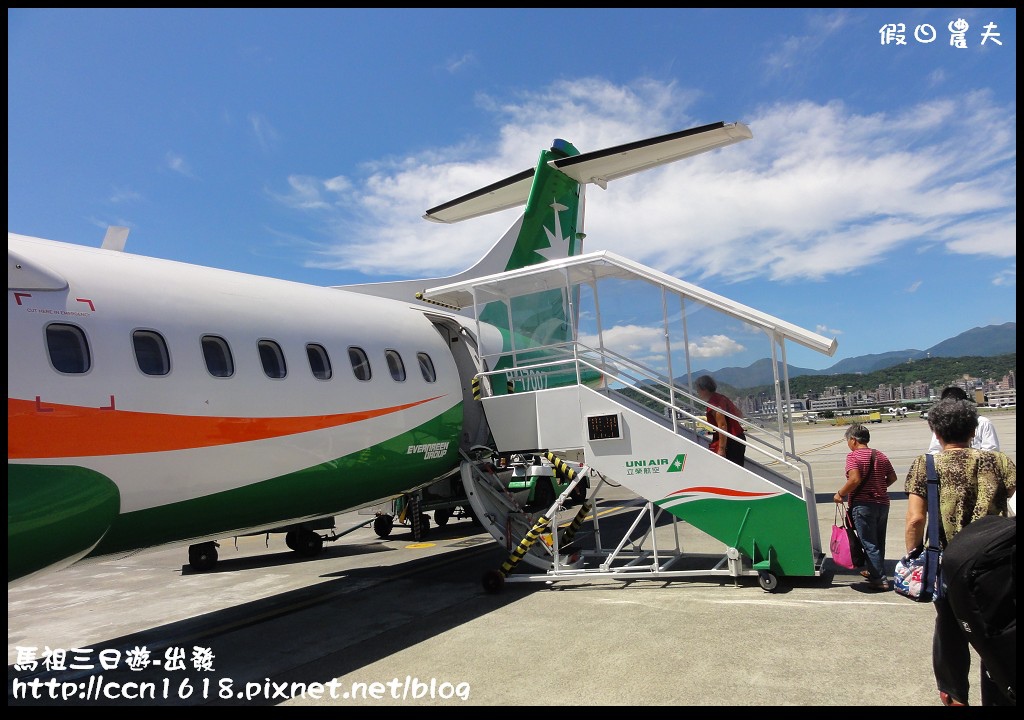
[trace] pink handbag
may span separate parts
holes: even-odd
[[[840,526],[840,504],[836,504],[836,513],[830,541],[830,549],[834,563],[839,566],[849,569],[855,569],[863,566],[866,560],[863,547],[856,533],[852,519],[845,503],[841,503],[842,510],[842,522]]]

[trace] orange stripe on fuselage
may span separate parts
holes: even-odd
[[[93,408],[44,402],[40,413],[36,402],[8,398],[8,459],[56,458],[130,454],[191,449],[255,441],[335,427],[398,412],[432,401],[435,397],[399,405],[347,413],[293,417],[211,417],[174,415]]]

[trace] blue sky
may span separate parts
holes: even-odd
[[[843,358],[902,349],[924,349],[973,327],[1016,321],[1016,10],[995,8],[716,10],[382,9],[343,10],[8,9],[8,232],[99,247],[107,225],[128,226],[128,252],[323,285],[449,275],[471,266],[517,217],[518,209],[447,226],[422,220],[424,210],[535,165],[538,153],[559,136],[585,152],[718,121],[747,123],[753,140],[587,190],[586,251],[612,251],[839,341],[833,358],[796,348],[788,360],[801,367],[826,368]],[[725,334],[698,362],[709,368],[749,364]],[[906,43],[882,44],[881,27],[903,23]],[[966,21],[965,48],[951,45],[949,25]],[[914,28],[931,25],[937,33],[931,43],[916,39]]]

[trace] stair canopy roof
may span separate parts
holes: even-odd
[[[607,251],[599,251],[550,261],[518,269],[426,289],[422,294],[423,299],[463,310],[494,301],[509,302],[512,298],[549,290],[565,290],[581,284],[595,286],[601,279],[643,280],[662,287],[683,297],[703,304],[767,332],[775,341],[789,340],[832,357],[838,347],[836,341],[730,299]]]

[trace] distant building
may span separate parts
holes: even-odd
[[[832,396],[830,397],[823,397],[811,401],[811,405],[810,410],[815,411],[847,409],[848,405],[842,396]]]
[[[999,389],[991,390],[987,393],[983,401],[978,403],[979,405],[986,404],[990,406],[1001,407],[1009,405],[1016,405],[1016,390],[1014,388],[1003,390]]]
[[[789,403],[790,412],[802,412],[807,409],[805,401],[801,399],[791,399]],[[775,400],[767,400],[762,405],[762,412],[770,415],[777,414],[777,406]],[[782,407],[786,407],[784,403]]]

